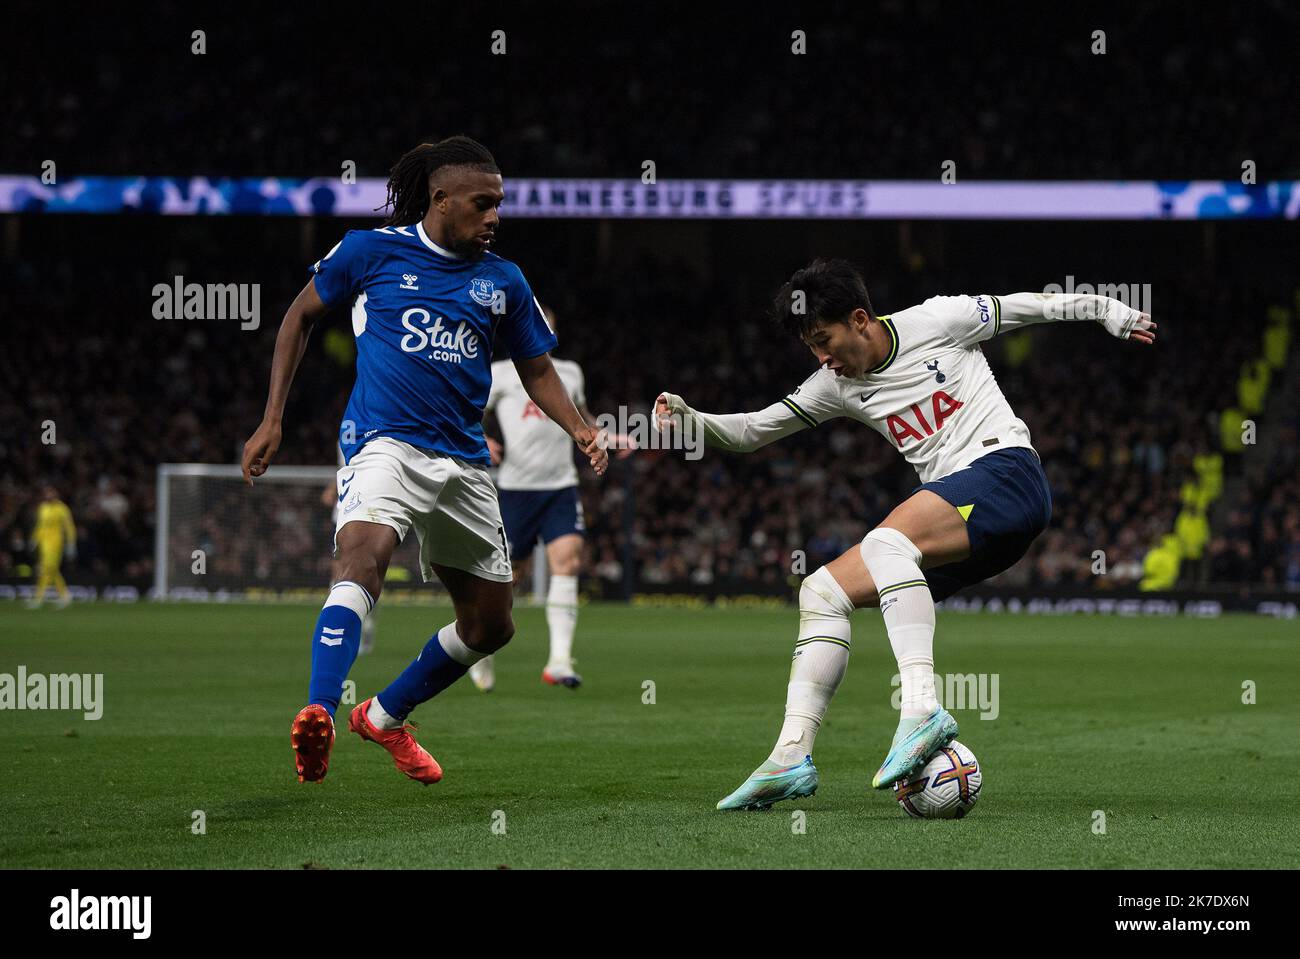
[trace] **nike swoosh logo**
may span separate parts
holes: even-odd
[[[865,404],[868,400],[883,388],[878,388],[878,389],[867,394],[863,394],[861,398],[861,402]]]
[[[348,486],[355,476],[355,472],[345,480],[341,481],[340,485],[341,491],[338,496],[338,500],[341,504],[348,492]]]

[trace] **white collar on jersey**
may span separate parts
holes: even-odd
[[[455,260],[460,260],[464,258],[440,246],[430,239],[424,230],[421,222],[417,222],[416,226],[416,230],[420,240],[430,249],[436,253],[447,258]]]

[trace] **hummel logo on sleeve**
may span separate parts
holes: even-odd
[[[333,647],[341,645],[343,641],[344,627],[335,628],[323,627],[322,630],[321,643],[326,646]]]

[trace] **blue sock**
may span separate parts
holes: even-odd
[[[482,657],[467,648],[459,638],[454,622],[444,627],[427,642],[420,655],[386,688],[378,695],[380,707],[396,720],[404,720],[416,706],[432,698],[464,675],[472,663]],[[448,651],[448,647],[460,658],[470,662],[457,661]]]
[[[333,586],[318,619],[312,641],[312,667],[309,691],[309,704],[322,704],[333,716],[339,705],[344,681],[357,655],[360,642],[362,621],[374,604],[368,592],[359,584],[349,581],[340,581]]]

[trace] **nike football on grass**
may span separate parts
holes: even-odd
[[[389,752],[397,768],[411,779],[427,784],[437,783],[442,777],[442,769],[435,759],[415,741],[408,731],[416,727],[408,722],[398,729],[379,729],[370,722],[367,713],[371,700],[367,700],[354,708],[350,716],[349,728],[363,739],[379,744]]]
[[[901,719],[890,751],[874,777],[871,785],[875,788],[885,788],[897,781],[908,777],[924,766],[931,756],[956,738],[958,731],[958,723],[941,705],[923,719]]]
[[[812,796],[818,787],[818,773],[809,755],[801,763],[791,766],[783,766],[770,760],[763,763],[736,791],[717,803],[717,810],[763,810],[780,801]]]

